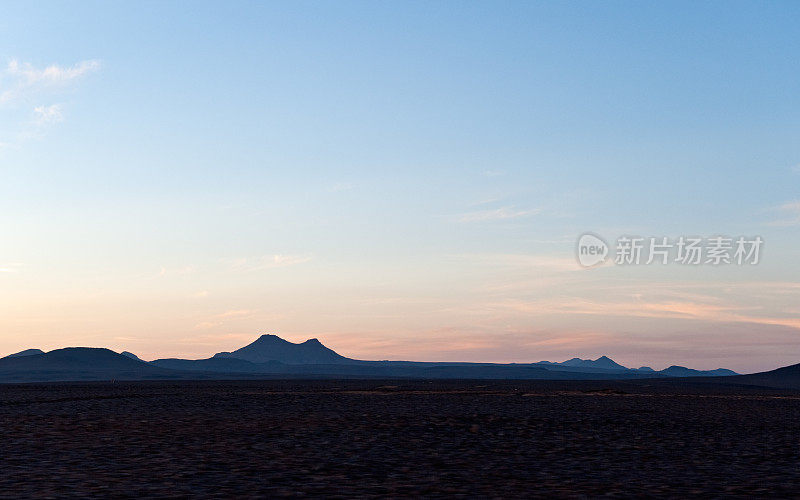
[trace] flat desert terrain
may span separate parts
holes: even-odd
[[[800,393],[660,382],[444,381],[270,381],[82,383],[0,385],[0,495],[4,498],[37,497],[175,497],[358,496],[511,497],[541,495],[561,497],[632,496],[680,497],[688,495],[731,496],[796,496],[800,490]]]

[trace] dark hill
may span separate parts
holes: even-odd
[[[738,374],[731,370],[720,368],[712,370],[697,370],[688,368],[681,366],[674,365],[658,372],[670,377],[694,377],[717,376],[733,376]]]
[[[323,345],[316,339],[310,339],[302,343],[296,344],[285,340],[275,335],[263,335],[254,342],[233,352],[225,352],[217,353],[213,358],[234,358],[256,363],[263,363],[271,361],[277,361],[287,364],[329,364],[348,363],[352,361],[340,355]]]
[[[111,379],[130,380],[153,378],[172,378],[172,371],[162,369],[103,348],[61,348],[45,353],[18,357],[8,357],[0,359],[0,382],[20,382],[66,380],[107,380]]]
[[[5,356],[6,358],[21,357],[39,354],[44,354],[44,351],[43,351],[39,349],[31,348],[33,349],[28,349],[12,354]]]
[[[566,366],[588,368],[598,368],[606,370],[627,370],[627,368],[617,363],[608,357],[606,356],[602,356],[596,360],[575,358],[557,364],[560,364]]]
[[[788,389],[793,389],[800,390],[800,364],[796,364],[765,372],[746,375],[739,375],[733,376],[708,378],[716,382],[730,384],[736,384]]]

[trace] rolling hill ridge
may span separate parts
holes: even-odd
[[[65,348],[47,352],[31,349],[0,358],[0,382],[50,381],[55,380],[105,380],[273,378],[358,378],[497,379],[596,380],[689,378],[716,383],[736,383],[800,389],[800,365],[752,375],[739,375],[728,369],[702,371],[675,365],[657,372],[648,367],[628,368],[605,356],[594,359],[573,358],[562,362],[513,363],[509,364],[493,363],[388,361],[357,360],[342,356],[313,338],[299,343],[289,342],[275,335],[268,334],[241,348],[228,352],[220,352],[208,359],[157,359],[147,363],[131,352],[118,353],[102,348]]]

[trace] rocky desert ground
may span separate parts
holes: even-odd
[[[0,498],[94,497],[249,498],[271,496],[361,497],[365,496],[488,497],[551,496],[568,498],[653,496],[664,497],[796,496],[800,489],[800,393],[726,387],[637,382],[465,381],[269,381],[82,383],[0,385]]]

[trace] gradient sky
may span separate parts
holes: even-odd
[[[522,362],[608,355],[627,366],[684,366],[755,371],[800,362],[800,2],[794,2],[91,2],[3,2],[0,29],[0,352],[82,345],[133,351],[146,359],[171,356],[202,357],[244,345],[261,333],[274,333],[294,342],[316,337],[342,354],[358,358]],[[765,241],[757,266],[605,266],[585,271],[575,261],[575,240],[586,230],[605,236],[760,235]]]

